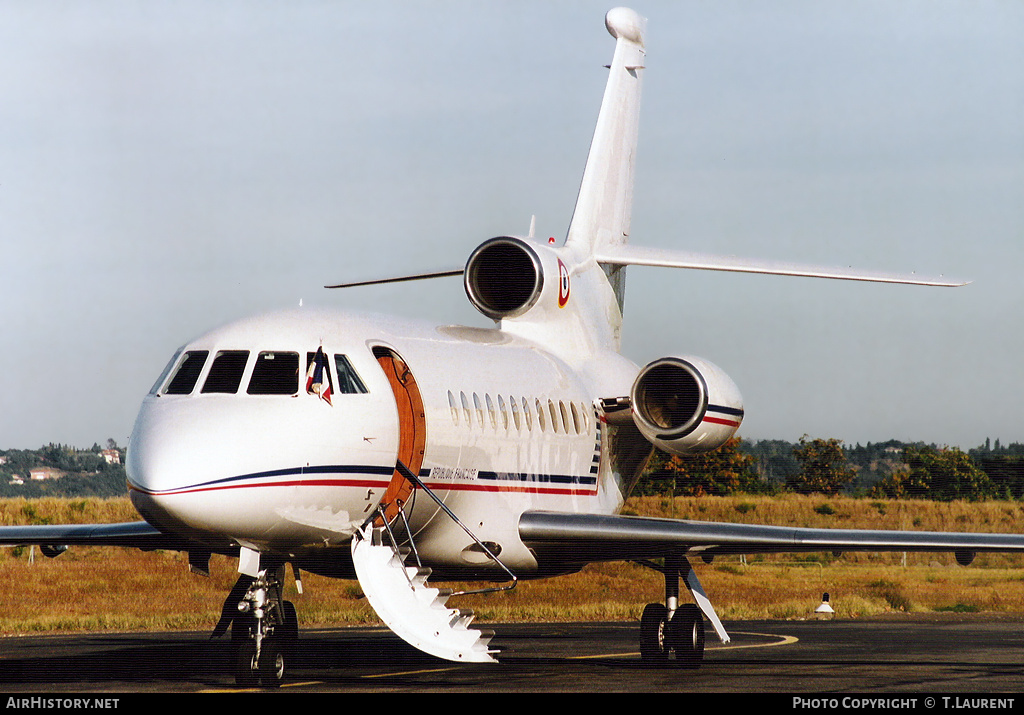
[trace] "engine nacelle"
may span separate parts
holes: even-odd
[[[495,320],[519,317],[536,304],[544,288],[544,270],[542,260],[536,248],[525,240],[504,236],[487,240],[472,253],[467,262],[464,273],[464,285],[470,301],[483,314]]]
[[[712,450],[722,445],[735,434],[743,418],[742,398],[735,383],[716,365],[700,358],[671,356],[655,360],[642,368],[632,387],[631,400],[634,422],[643,435],[658,448],[675,455]]]

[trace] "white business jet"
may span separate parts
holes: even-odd
[[[641,368],[618,354],[625,267],[643,265],[946,286],[959,285],[946,280],[713,257],[628,246],[640,89],[645,66],[644,18],[623,7],[605,16],[616,48],[575,211],[563,246],[510,235],[484,240],[461,268],[384,280],[393,281],[462,274],[468,299],[496,324],[490,329],[423,324],[391,317],[301,309],[252,317],[208,333],[180,348],[144,399],[129,445],[127,469],[131,500],[146,521],[105,525],[0,528],[0,544],[39,543],[50,556],[73,544],[101,544],[186,550],[193,570],[205,572],[212,552],[237,556],[240,575],[215,632],[231,631],[237,646],[237,681],[279,685],[298,630],[295,608],[281,597],[287,568],[356,580],[383,622],[409,643],[440,658],[465,662],[494,662],[488,633],[471,627],[472,615],[446,606],[449,593],[431,586],[428,579],[461,579],[511,589],[518,579],[569,574],[594,561],[631,559],[664,573],[665,600],[646,606],[640,623],[642,660],[697,665],[703,657],[706,619],[723,642],[729,638],[688,561],[690,557],[790,551],[952,551],[965,563],[978,551],[1024,551],[1024,535],[802,529],[616,516],[655,446],[673,454],[713,450],[737,432],[744,414],[740,392],[724,371],[700,357],[666,356]],[[679,603],[680,579],[695,603]]]

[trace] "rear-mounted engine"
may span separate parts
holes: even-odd
[[[470,301],[483,314],[495,320],[517,317],[524,314],[537,302],[544,285],[542,263],[536,251],[527,243],[514,237],[498,237],[487,240],[474,251],[468,259],[464,273],[464,285]]]
[[[735,434],[743,418],[742,398],[734,382],[716,365],[700,358],[672,356],[656,360],[641,369],[631,391],[631,400],[634,422],[643,435],[657,447],[671,454],[679,455],[687,453],[708,451],[719,447]]]

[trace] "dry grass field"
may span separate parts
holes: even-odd
[[[826,590],[831,595],[837,618],[854,618],[892,612],[1024,612],[1024,557],[980,555],[970,567],[959,567],[950,555],[908,554],[813,554],[717,559],[710,565],[694,560],[695,569],[723,620],[754,618],[809,618]],[[218,618],[222,602],[236,577],[234,562],[214,556],[209,579],[189,573],[183,554],[108,548],[73,548],[54,560],[28,548],[0,549],[0,578],[7,584],[0,613],[0,634],[80,630],[210,630]],[[1015,502],[947,503],[791,496],[774,498],[746,496],[718,498],[640,498],[629,501],[625,513],[702,520],[819,527],[1023,532],[1024,505]],[[451,605],[475,609],[480,621],[635,620],[646,603],[662,598],[661,575],[633,563],[594,564],[580,573],[547,580],[521,582],[513,592],[453,598]],[[302,625],[315,627],[378,622],[356,584],[304,574],[302,596],[288,583],[288,597],[296,603]],[[137,518],[127,499],[0,500],[0,524],[123,521]]]

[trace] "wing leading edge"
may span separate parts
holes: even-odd
[[[38,545],[44,546],[119,546],[146,549],[187,550],[189,545],[186,541],[163,533],[145,521],[104,524],[6,526],[0,528],[0,546]]]
[[[684,553],[699,556],[735,554],[830,551],[952,552],[961,563],[969,563],[974,554],[980,552],[1024,552],[1024,534],[890,531],[882,530],[819,529],[678,520],[645,517],[613,516],[532,511],[522,514],[518,528],[523,542],[537,553],[540,560],[567,565],[580,565],[595,561],[644,559]]]

